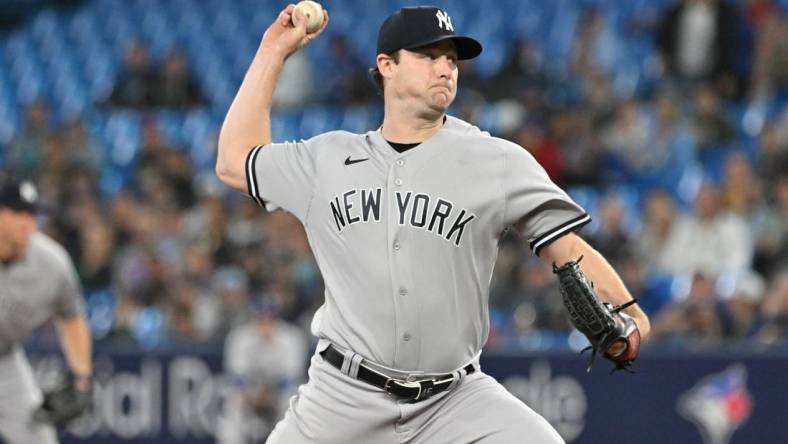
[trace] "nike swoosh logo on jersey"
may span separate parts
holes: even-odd
[[[369,160],[369,158],[357,159],[351,159],[351,157],[349,156],[345,159],[344,163],[346,166],[361,162],[368,160]]]

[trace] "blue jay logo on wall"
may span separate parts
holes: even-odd
[[[681,395],[678,401],[678,410],[682,417],[694,423],[698,428],[703,438],[704,444],[728,444],[735,430],[742,426],[749,418],[753,408],[753,399],[746,386],[746,368],[740,364],[736,364],[719,373],[707,376],[700,380],[693,388]]]

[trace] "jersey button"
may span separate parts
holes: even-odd
[[[402,186],[403,182],[401,179],[398,178],[394,180],[395,185],[398,186]]]
[[[400,288],[399,294],[402,296],[407,296],[408,293],[406,289],[402,288],[401,290]]]
[[[394,250],[400,250],[401,246],[399,242],[395,242],[393,245]]]
[[[411,334],[407,332],[403,334],[402,339],[405,341],[409,341],[411,338]]]
[[[403,159],[398,159],[396,162],[397,165],[401,167],[404,166],[405,162]]]

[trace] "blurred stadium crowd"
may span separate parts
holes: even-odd
[[[482,40],[486,50],[480,59],[460,67],[460,89],[453,113],[528,149],[558,183],[595,217],[583,235],[611,261],[652,318],[654,346],[708,348],[740,346],[746,349],[786,347],[788,320],[788,2],[775,0],[651,0],[461,1],[438,2],[450,12],[455,27]],[[134,341],[146,348],[193,341],[220,341],[233,329],[266,312],[307,329],[312,313],[322,302],[322,282],[300,224],[284,212],[265,213],[253,201],[220,185],[213,175],[214,144],[219,125],[263,31],[283,2],[196,0],[97,0],[37,11],[20,24],[5,29],[0,39],[0,162],[3,172],[34,178],[46,203],[42,229],[63,243],[75,260],[84,286],[92,329],[97,341]],[[324,0],[332,19],[327,32],[307,49],[291,58],[275,95],[274,138],[306,138],[330,129],[365,131],[377,127],[382,116],[380,100],[365,71],[374,60],[374,37],[384,16],[404,4],[391,1]],[[577,348],[552,273],[532,256],[525,241],[510,232],[503,237],[491,289],[491,346],[517,350]]]

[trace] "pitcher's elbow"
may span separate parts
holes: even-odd
[[[233,145],[227,138],[220,134],[217,145],[217,155],[215,168],[215,172],[218,178],[223,182],[227,183],[227,181],[232,172],[230,157],[233,152]]]
[[[218,178],[223,182],[224,182],[227,174],[227,169],[224,162],[220,159],[222,158],[218,156],[215,166],[214,170],[217,177]]]
[[[222,159],[220,155],[217,159],[214,170],[217,178],[223,182],[226,182],[227,175],[228,173],[226,163]]]
[[[237,171],[229,167],[225,162],[217,161],[215,172],[218,179],[224,184],[233,188],[241,190],[245,189],[245,179],[240,171]]]

